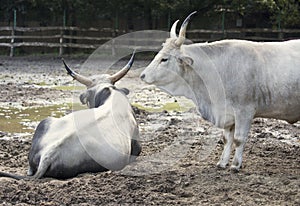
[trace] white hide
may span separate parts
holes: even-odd
[[[42,140],[41,145],[47,147],[41,152],[43,152],[42,156],[54,150],[59,158],[59,160],[67,165],[74,163],[82,162],[77,158],[86,158],[86,155],[77,155],[86,153],[98,163],[104,167],[111,170],[119,170],[129,163],[131,148],[131,139],[137,127],[130,105],[125,95],[121,94],[118,92],[113,92],[110,97],[106,100],[105,104],[97,108],[83,110],[74,112],[59,119],[54,120],[45,136]],[[122,104],[116,105],[117,102]],[[64,134],[64,138],[60,137]],[[75,150],[74,146],[78,147]]]
[[[125,94],[110,87],[111,94],[104,104],[98,107],[74,112],[60,118],[48,118],[48,127],[46,132],[43,136],[38,144],[38,153],[32,155],[40,157],[37,172],[33,174],[33,168],[29,167],[28,175],[34,175],[34,178],[42,178],[48,169],[52,170],[64,172],[63,169],[80,168],[89,162],[94,161],[103,167],[110,170],[120,170],[135,159],[135,156],[131,155],[132,147],[131,143],[132,139],[139,140],[139,133],[137,124],[130,104]]]
[[[279,42],[261,43],[242,40],[226,40],[209,43],[202,43],[187,45],[175,46],[176,38],[169,38],[166,42],[161,50],[141,74],[141,78],[147,83],[156,85],[163,90],[173,95],[184,96],[194,101],[201,116],[219,127],[225,129],[225,147],[218,166],[224,168],[228,164],[232,142],[235,143],[236,151],[232,165],[232,169],[236,171],[240,169],[242,162],[242,155],[243,151],[251,125],[252,119],[256,117],[261,117],[282,119],[292,123],[300,120],[300,40],[292,40],[284,42]]]

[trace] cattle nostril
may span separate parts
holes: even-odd
[[[145,77],[145,74],[143,74],[139,77],[142,79],[146,78]]]

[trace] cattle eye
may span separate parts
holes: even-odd
[[[165,62],[169,59],[166,58],[164,58],[160,60],[162,61],[160,62]]]

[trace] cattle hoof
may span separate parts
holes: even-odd
[[[218,169],[226,169],[227,164],[223,164],[219,162],[220,163],[216,163],[218,164],[216,165]]]
[[[239,167],[235,166],[231,166],[231,168],[230,169],[232,173],[238,173],[240,169]]]

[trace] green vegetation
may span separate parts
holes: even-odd
[[[59,90],[71,91],[76,90],[82,90],[86,88],[85,86],[73,86],[63,85],[59,85],[61,86],[57,86],[53,87],[54,89]]]
[[[74,26],[87,27],[96,26],[98,27],[131,30],[144,29],[163,29],[169,27],[174,20],[182,18],[192,11],[197,10],[200,24],[193,23],[199,28],[203,28],[204,24],[208,24],[212,27],[220,27],[222,15],[228,20],[233,16],[242,19],[246,26],[249,25],[256,26],[261,25],[271,26],[279,28],[300,28],[300,0],[200,0],[178,0],[174,1],[168,0],[72,0],[1,0],[0,9],[0,21],[12,25],[13,19],[13,11],[17,10],[17,26],[26,26],[30,22],[35,22],[40,26]]]
[[[47,83],[44,81],[35,83],[36,85],[41,86],[47,86]],[[29,81],[29,83],[33,83],[31,82]]]
[[[181,104],[177,102],[168,102],[163,105],[159,107],[153,107],[144,106],[140,104],[136,103],[133,103],[132,105],[142,110],[144,110],[150,112],[161,112],[163,111],[174,112],[172,111],[183,112],[187,111],[195,106],[192,103],[182,104]]]

